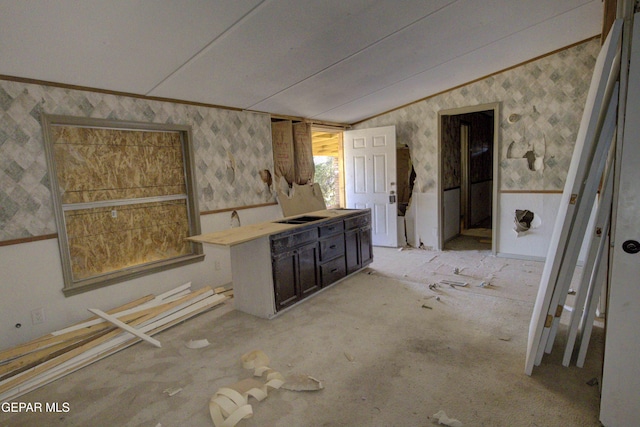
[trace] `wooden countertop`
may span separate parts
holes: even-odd
[[[226,230],[198,235],[187,238],[187,240],[202,243],[226,246],[231,246],[242,243],[262,237],[298,228],[311,224],[319,224],[330,219],[351,215],[358,212],[358,209],[333,209],[315,211],[271,221],[233,228]],[[303,224],[288,224],[276,223],[280,221],[301,216],[319,216],[327,218]]]

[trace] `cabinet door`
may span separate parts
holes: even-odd
[[[296,302],[298,298],[297,285],[297,254],[293,251],[273,257],[273,274],[276,309],[277,311],[286,307]]]
[[[318,263],[319,259],[318,250],[318,246],[315,242],[314,244],[301,247],[297,251],[298,276],[299,280],[300,298],[303,298],[316,291],[320,288],[319,279],[319,268]]]
[[[370,226],[360,229],[360,244],[361,262],[361,266],[363,267],[369,264],[373,261],[372,236],[372,231]]]
[[[356,229],[345,232],[345,251],[346,267],[347,275],[359,269],[361,265],[360,242],[359,229]]]

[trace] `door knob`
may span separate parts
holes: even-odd
[[[635,254],[639,252],[640,252],[640,242],[633,240],[626,240],[622,245],[623,250],[628,253],[631,254]]]

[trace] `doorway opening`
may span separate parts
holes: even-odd
[[[314,126],[312,129],[312,150],[315,169],[314,182],[318,183],[322,191],[324,199],[327,209],[344,207],[344,176],[343,153],[343,138],[342,131],[338,131]]]
[[[439,113],[439,161],[440,165],[439,184],[439,225],[439,249],[458,249],[461,236],[466,237],[466,241],[473,242],[475,248],[491,249],[495,254],[497,205],[497,180],[498,103],[443,111]]]

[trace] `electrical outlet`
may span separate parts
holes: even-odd
[[[214,270],[216,270],[217,271],[221,269],[220,261],[216,260],[215,262],[214,260]]]
[[[32,324],[35,325],[44,323],[45,319],[44,309],[42,308],[38,308],[31,311]]]

